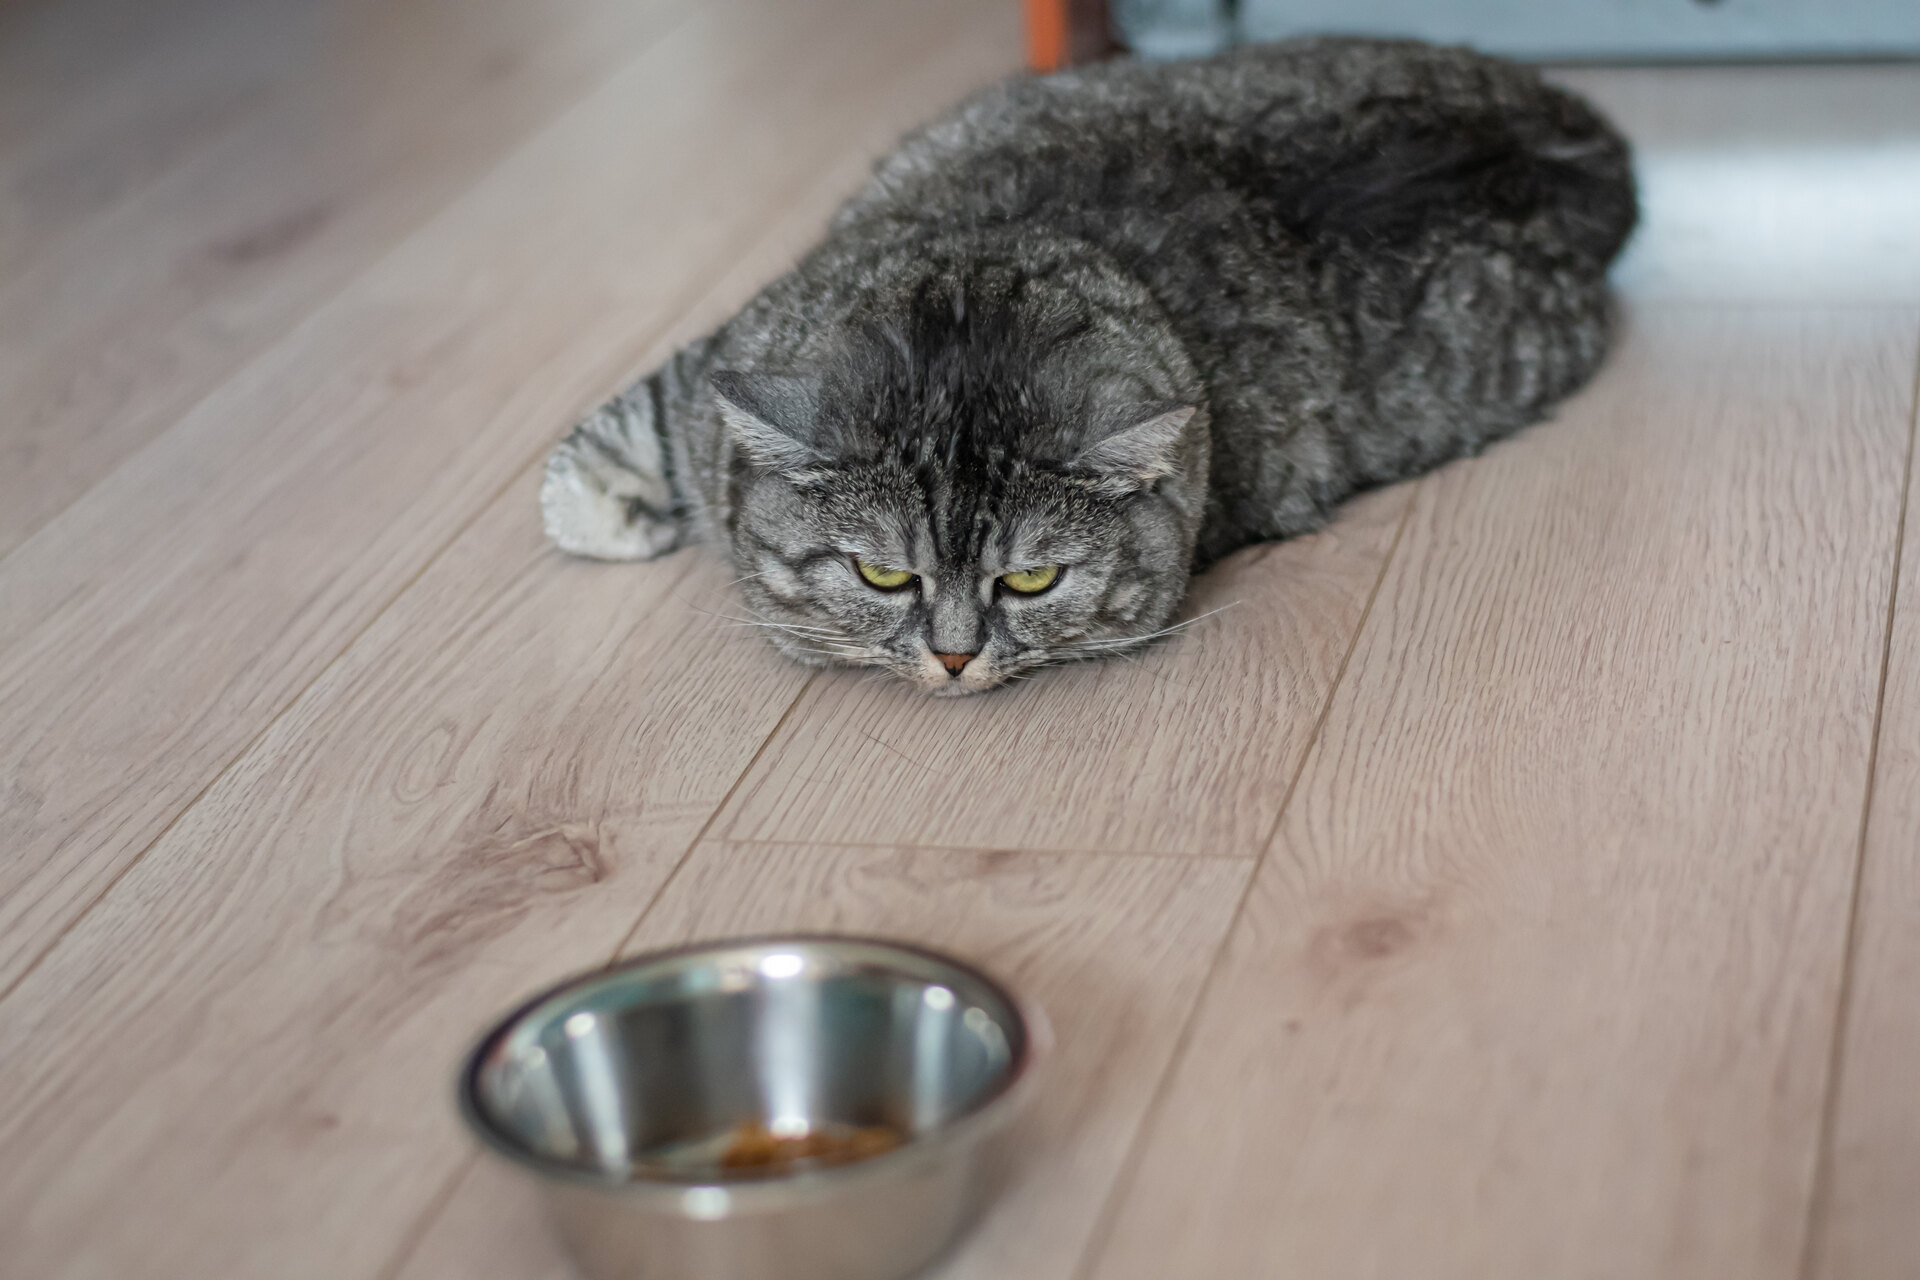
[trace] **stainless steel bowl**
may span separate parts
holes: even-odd
[[[899,1280],[927,1265],[968,1226],[984,1203],[1004,1156],[1005,1123],[1025,1092],[1046,1035],[1040,1019],[994,982],[964,964],[915,948],[875,940],[798,936],[734,941],[661,952],[568,981],[503,1019],[472,1051],[458,1085],[461,1111],[481,1141],[539,1182],[558,1236],[592,1280]],[[749,1124],[780,1137],[885,1129],[898,1140],[893,1149],[852,1162],[751,1169],[723,1167],[722,1153]]]

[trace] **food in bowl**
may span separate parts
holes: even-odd
[[[828,1125],[793,1135],[779,1135],[757,1121],[738,1126],[720,1157],[719,1166],[724,1172],[750,1171],[782,1174],[806,1165],[840,1165],[882,1154],[900,1145],[902,1135],[887,1126]]]

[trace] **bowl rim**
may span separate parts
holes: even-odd
[[[1052,1027],[1040,1007],[976,965],[930,947],[875,935],[816,932],[781,932],[706,939],[645,952],[599,968],[577,972],[542,989],[493,1021],[463,1057],[455,1082],[457,1108],[469,1132],[490,1152],[537,1180],[589,1189],[631,1200],[652,1201],[660,1208],[684,1217],[735,1216],[748,1212],[774,1210],[851,1190],[864,1183],[893,1177],[974,1146],[1000,1128],[1030,1097],[1037,1068],[1052,1052]],[[1022,1033],[1021,1045],[998,1088],[964,1112],[886,1152],[848,1163],[753,1179],[675,1179],[612,1174],[583,1168],[530,1150],[507,1137],[486,1114],[476,1096],[478,1075],[494,1049],[540,1006],[568,992],[638,969],[698,954],[769,946],[824,945],[873,948],[925,960],[954,970],[987,988],[1010,1010]],[[693,1213],[681,1204],[689,1191],[727,1192],[724,1214]]]

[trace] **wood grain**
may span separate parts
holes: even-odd
[[[567,971],[604,962],[798,690],[805,676],[674,596],[690,572],[697,598],[718,591],[726,571],[692,557],[617,571],[561,559],[545,546],[525,490],[515,490],[284,715],[6,1000],[1,1029],[0,1273],[27,1276],[372,1276],[466,1151],[447,1102],[449,1073],[466,1037],[511,998]]]
[[[520,141],[686,15],[690,0],[579,0],[475,6],[456,0],[405,0],[358,10],[338,6],[306,21],[305,56],[227,134],[61,240],[36,246],[30,267],[0,289],[0,402],[7,406],[0,441],[0,553],[17,544],[465,189]]]
[[[967,699],[930,715],[924,696],[903,685],[845,671],[824,676],[730,804],[722,828],[730,838],[1241,855],[1257,852],[1269,833],[1398,526],[1409,492],[1403,487],[1356,502],[1322,535],[1243,551],[1197,581],[1185,616],[1219,612],[1137,659],[1054,669],[991,695]]]
[[[773,7],[726,2],[702,10],[415,236],[0,565],[0,717],[9,727],[0,758],[11,786],[0,798],[13,856],[0,866],[0,985],[17,974],[146,846],[580,409],[601,397],[671,317],[684,312],[752,237],[786,215],[825,165],[867,148],[1018,57],[1017,34],[991,11],[824,1]],[[603,163],[608,137],[633,137],[616,166]],[[848,65],[888,69],[850,78]]]
[[[1920,1090],[1914,1089],[1915,1063],[1920,1060],[1920,521],[1913,508],[1914,471],[1920,460],[1910,457],[1897,605],[1892,621],[1871,802],[1866,825],[1846,1016],[1841,1027],[1834,1112],[1809,1274],[1818,1280],[1897,1280],[1912,1275],[1920,1255],[1920,1222],[1913,1210],[1920,1201]]]
[[[1635,311],[1614,365],[1558,421],[1427,480],[1297,793],[1256,881],[1091,1276],[1582,1277],[1790,1278],[1795,1272],[1810,1191],[1869,752],[1907,434],[1916,317],[1909,312]]]
[[[1013,1182],[963,1249],[931,1274],[943,1280],[1067,1280],[1143,1114],[1212,953],[1242,892],[1251,860],[826,847],[704,842],[649,915],[632,946],[642,950],[696,939],[781,930],[827,930],[903,938],[974,959],[1040,1004],[1053,1022],[1059,1047],[1045,1067],[1033,1108],[1020,1122],[1024,1156]],[[401,1275],[404,1280],[564,1277],[564,1265],[533,1212],[525,1188],[485,1166],[461,1190]]]
[[[177,0],[162,7],[133,0],[18,0],[0,7],[0,284],[21,273],[42,249],[194,153],[214,144],[265,100],[314,39],[322,7],[299,0]]]

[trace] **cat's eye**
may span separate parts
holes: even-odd
[[[1021,595],[1036,595],[1050,589],[1058,579],[1061,569],[1059,565],[1047,565],[1002,575],[999,580],[1008,590]]]
[[[857,556],[853,556],[852,560],[857,572],[868,585],[883,591],[897,591],[907,586],[915,580],[915,575],[909,571],[886,568],[869,563]]]

